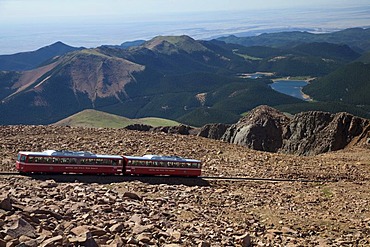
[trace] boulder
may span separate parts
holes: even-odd
[[[29,237],[34,238],[36,235],[36,231],[34,227],[25,220],[22,218],[20,218],[14,222],[13,225],[6,230],[6,234],[14,238],[17,238],[23,235]]]
[[[4,194],[6,195],[1,195],[0,198],[0,209],[2,209],[8,211],[12,210],[12,204],[11,200],[9,196],[9,194]]]
[[[176,126],[163,126],[152,128],[151,131],[156,132],[161,132],[173,134],[188,135],[189,135],[191,131],[193,128],[187,125],[181,125],[183,124]]]
[[[226,131],[231,125],[230,124],[226,124],[219,123],[215,124],[208,124],[203,126],[200,130],[198,134],[198,136],[219,140],[224,135]]]
[[[227,129],[221,140],[232,143],[241,145],[256,150],[272,152],[277,152],[283,144],[283,132],[285,127],[289,122],[289,118],[285,115],[277,110],[268,106],[263,105],[254,109],[246,116],[240,119],[238,122]]]
[[[144,131],[148,131],[152,128],[153,128],[152,126],[143,124],[133,124],[126,126],[125,129],[130,130]]]

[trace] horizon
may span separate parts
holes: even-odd
[[[0,0],[0,55],[11,54],[35,50],[59,41],[72,46],[79,47],[93,48],[103,45],[119,45],[124,42],[142,39],[147,40],[159,35],[188,35],[196,39],[210,39],[228,35],[251,36],[266,32],[293,31],[331,32],[353,27],[370,27],[370,8],[365,0],[353,2],[348,0],[334,1],[335,0],[323,1],[316,0],[312,2],[273,0],[264,1],[263,4],[247,1],[235,0],[227,4],[222,0],[186,1],[158,0],[160,1],[140,0],[133,2],[110,0],[103,3],[96,0],[83,0],[77,1],[67,0],[62,3],[58,1],[38,0]]]

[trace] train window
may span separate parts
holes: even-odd
[[[70,163],[70,159],[68,158],[61,158],[61,163],[64,164],[69,164]]]
[[[18,156],[17,160],[23,162],[27,161],[26,160],[26,157],[28,157],[24,155],[18,154]]]

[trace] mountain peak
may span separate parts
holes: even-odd
[[[184,51],[188,53],[203,51],[207,51],[208,49],[199,42],[190,37],[186,35],[182,35],[180,36],[158,36],[144,43],[143,46],[148,49],[157,51],[165,53],[177,53],[180,51]]]

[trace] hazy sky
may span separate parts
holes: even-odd
[[[316,8],[332,6],[336,7],[365,4],[369,4],[369,0],[0,0],[0,21],[5,22],[15,22],[45,20],[52,18],[70,18],[75,19],[82,18],[86,19],[95,18],[106,17],[126,19],[133,18],[151,18],[166,15],[171,15],[179,13],[193,12],[230,11],[241,10],[264,9],[293,8],[303,8],[312,7]]]
[[[120,44],[125,41],[141,39],[149,39],[159,35],[188,35],[196,39],[206,39],[233,34],[240,35],[256,35],[263,32],[270,32],[286,30],[305,30],[322,32],[339,30],[350,27],[370,27],[370,11],[369,0],[0,0],[0,54],[10,54],[22,51],[34,50],[57,41],[61,41],[73,46],[95,47],[105,44]]]

